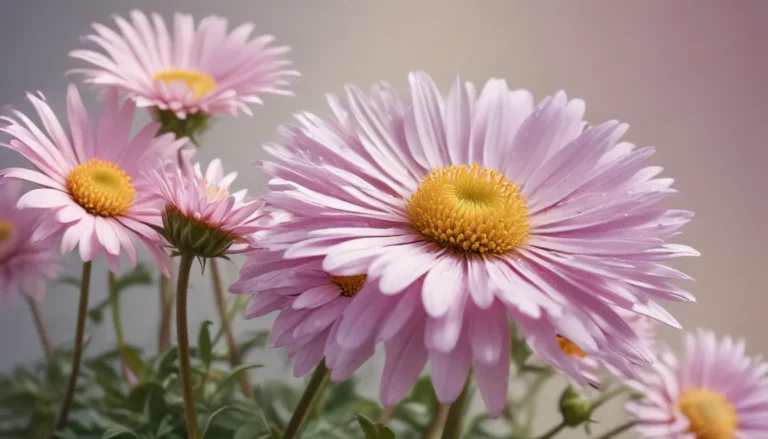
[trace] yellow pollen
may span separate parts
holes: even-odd
[[[201,186],[202,190],[206,192],[209,200],[213,202],[222,200],[229,196],[228,190],[215,185],[209,185],[206,179],[202,179],[200,186]]]
[[[678,406],[681,412],[688,418],[690,425],[688,432],[694,434],[697,439],[733,439],[739,423],[736,410],[724,395],[708,389],[692,389],[684,392],[678,400]]]
[[[423,179],[415,193],[411,196],[407,208],[410,224],[428,240],[434,242],[447,249],[462,253],[489,254],[501,254],[509,252],[523,245],[529,232],[527,201],[519,192],[520,188],[499,172],[474,164],[435,169]]]
[[[153,75],[152,80],[155,81],[159,80],[169,84],[173,82],[184,82],[190,90],[194,93],[194,97],[198,99],[214,91],[218,86],[214,78],[205,73],[196,70],[184,69],[171,69],[158,72]]]
[[[2,244],[9,240],[13,234],[15,228],[13,222],[4,219],[0,219],[0,244]]]
[[[107,217],[121,216],[128,212],[135,200],[135,190],[131,182],[131,178],[115,164],[97,159],[92,159],[91,161],[80,164],[71,171],[67,177],[67,187],[73,200],[91,214]]]
[[[339,276],[329,275],[330,280],[339,288],[342,295],[349,297],[355,296],[362,288],[368,275],[362,274],[363,275],[343,276]]]
[[[557,341],[559,346],[563,353],[569,356],[579,358],[583,358],[587,357],[587,354],[577,346],[573,342],[566,338],[559,335],[557,335]]]

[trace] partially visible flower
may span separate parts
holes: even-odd
[[[262,227],[258,220],[266,213],[260,200],[247,198],[245,190],[229,195],[228,189],[236,174],[224,176],[220,161],[214,160],[209,166],[204,176],[199,166],[195,164],[193,173],[185,172],[183,167],[168,167],[153,171],[151,176],[154,186],[154,198],[165,204],[162,219],[163,227],[158,229],[169,244],[178,252],[204,258],[222,257],[226,254],[244,252],[248,247],[250,237]]]
[[[50,239],[38,240],[32,238],[41,220],[40,213],[27,209],[23,210],[16,208],[21,189],[21,183],[0,178],[0,304],[16,295],[20,291],[32,299],[40,301],[44,298],[46,278],[54,278],[58,272],[60,255],[54,249],[53,243]]]
[[[160,224],[162,204],[151,198],[150,187],[152,183],[144,177],[146,171],[161,167],[170,160],[175,160],[179,149],[186,143],[186,139],[175,140],[172,134],[155,137],[159,127],[158,123],[147,123],[131,140],[130,133],[135,107],[131,101],[120,106],[116,91],[109,94],[97,127],[92,127],[77,88],[70,85],[67,96],[68,130],[63,127],[46,102],[33,95],[28,95],[42,122],[47,134],[22,113],[14,110],[15,117],[1,117],[10,124],[0,128],[14,139],[3,145],[18,152],[30,161],[39,171],[11,167],[0,172],[4,177],[31,181],[45,187],[25,193],[18,201],[18,207],[40,209],[47,219],[36,233],[41,236],[62,233],[61,249],[64,254],[78,246],[82,261],[90,261],[104,249],[111,271],[118,272],[121,252],[125,252],[132,265],[137,263],[136,238],[146,247],[167,276],[170,260],[160,247],[161,237],[146,224]]]
[[[404,397],[428,360],[437,397],[443,403],[451,403],[459,395],[471,367],[490,415],[499,415],[506,403],[510,368],[510,319],[528,336],[537,336],[547,360],[565,359],[554,364],[581,385],[589,382],[564,353],[557,342],[558,335],[573,342],[585,353],[620,367],[651,362],[654,354],[616,308],[643,314],[679,327],[675,320],[655,307],[656,299],[691,301],[694,297],[674,282],[689,277],[663,264],[671,258],[698,255],[695,249],[668,243],[693,216],[690,212],[664,209],[659,203],[674,192],[671,178],[656,178],[661,169],[647,164],[654,150],[619,141],[628,127],[614,120],[590,127],[583,119],[585,104],[560,92],[536,105],[529,91],[509,89],[504,80],[491,79],[481,90],[457,78],[445,98],[428,75],[419,71],[409,75],[410,96],[404,100],[387,84],[377,84],[370,95],[348,86],[344,98],[328,97],[333,116],[326,120],[309,113],[297,115],[298,125],[282,127],[280,142],[264,146],[273,158],[258,165],[270,178],[273,190],[263,197],[268,204],[308,219],[284,234],[278,233],[261,242],[271,250],[284,250],[287,258],[323,257],[323,269],[330,274],[366,275],[377,291],[357,294],[342,315],[335,338],[346,350],[363,346],[373,338],[384,340],[387,355],[380,392],[385,405],[392,406]]]
[[[202,19],[196,28],[192,16],[179,13],[174,14],[173,28],[170,33],[161,15],[151,13],[151,20],[141,11],[135,10],[130,13],[131,22],[119,16],[114,17],[119,32],[101,24],[93,24],[95,33],[82,38],[97,45],[104,51],[74,50],[69,55],[90,63],[91,67],[72,70],[83,75],[87,83],[116,88],[131,98],[141,107],[153,107],[172,114],[181,120],[198,113],[210,114],[223,113],[234,115],[240,110],[251,115],[249,104],[262,102],[260,96],[266,93],[290,95],[285,88],[290,77],[297,76],[299,72],[286,68],[292,63],[282,57],[290,49],[285,46],[269,46],[274,37],[267,35],[249,39],[254,26],[250,23],[243,24],[228,33],[226,18],[212,15]]]
[[[366,275],[333,275],[322,269],[322,258],[283,259],[282,252],[257,248],[248,254],[248,258],[241,270],[239,280],[230,287],[230,292],[238,294],[254,294],[253,298],[245,314],[246,318],[256,318],[279,310],[279,314],[270,333],[269,342],[273,347],[288,346],[288,357],[294,360],[294,376],[302,376],[314,369],[325,356],[327,365],[331,370],[331,379],[337,381],[345,379],[374,353],[375,340],[371,339],[358,348],[347,350],[340,346],[335,337],[341,315],[357,294],[366,295],[370,293],[366,288]],[[371,307],[370,312],[375,313],[376,309]]]
[[[746,357],[744,340],[735,340],[728,336],[718,340],[712,331],[699,330],[694,334],[687,334],[685,340],[685,353],[681,362],[669,349],[660,356],[660,360],[650,368],[638,371],[638,377],[628,383],[643,396],[641,400],[627,402],[626,407],[638,423],[637,430],[644,438],[698,439],[763,438],[768,437],[768,364],[759,357]]]

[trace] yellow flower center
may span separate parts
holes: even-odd
[[[160,80],[168,84],[175,82],[184,82],[190,90],[194,93],[194,97],[198,99],[214,91],[218,86],[214,78],[205,73],[196,70],[184,69],[171,69],[158,72],[153,75],[152,80],[156,81]]]
[[[0,245],[1,245],[10,239],[13,234],[15,228],[13,222],[0,218]]]
[[[577,346],[573,342],[566,338],[559,335],[557,335],[557,341],[559,346],[563,353],[569,356],[579,358],[583,358],[587,357],[587,354]]]
[[[121,216],[128,212],[132,205],[135,198],[135,190],[131,182],[131,178],[115,164],[97,159],[93,159],[89,162],[83,163],[74,168],[67,177],[67,186],[72,199],[91,214],[107,217]]]
[[[447,249],[462,253],[491,254],[501,254],[509,252],[522,245],[528,236],[529,232],[527,201],[519,192],[520,188],[504,176],[496,171],[474,164],[435,169],[421,182],[417,190],[411,197],[407,207],[410,224],[428,240],[434,242]]]
[[[339,276],[329,275],[330,280],[339,288],[342,295],[349,297],[354,297],[362,288],[368,275],[362,274],[363,275],[343,276]]]
[[[222,200],[229,196],[228,190],[215,185],[209,185],[206,179],[202,179],[200,186],[207,194],[208,198],[210,202]]]
[[[690,425],[688,432],[694,434],[697,439],[733,439],[739,422],[736,410],[726,397],[719,393],[708,389],[692,389],[684,392],[678,400],[678,406],[681,412],[688,418]]]

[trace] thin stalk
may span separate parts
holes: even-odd
[[[116,277],[113,272],[109,271],[108,281],[110,293],[109,304],[112,316],[114,329],[116,334],[117,344],[119,351],[123,348],[125,341],[120,310],[120,306],[119,295],[117,289]]]
[[[468,377],[464,387],[461,393],[455,401],[450,406],[442,435],[442,439],[456,439],[460,438],[463,426],[463,421],[466,413],[466,409],[469,402],[469,393],[471,377]]]
[[[198,424],[193,385],[191,377],[190,356],[190,351],[187,320],[187,295],[191,268],[194,259],[192,255],[182,254],[179,268],[176,299],[176,324],[181,386],[184,405],[185,422],[189,439],[198,439]]]
[[[436,412],[425,434],[425,439],[436,439],[443,427],[446,422],[451,405],[445,404],[439,404]]]
[[[316,368],[311,377],[297,406],[294,411],[283,435],[283,439],[293,439],[298,437],[298,433],[310,410],[313,402],[316,396],[322,388],[329,375],[330,371],[323,360]]]
[[[604,394],[596,399],[592,404],[593,409],[596,409],[612,399],[617,396],[628,391],[629,389],[625,387],[620,387],[608,392],[604,393]]]
[[[173,313],[173,304],[174,296],[172,280],[161,275],[159,284],[160,294],[160,321],[158,337],[158,352],[162,353],[169,349],[171,344],[171,324]]]
[[[233,369],[242,364],[242,357],[232,330],[231,321],[228,314],[224,289],[217,259],[212,259],[210,263],[214,294],[216,304],[221,322],[221,326],[224,333],[230,364]],[[249,399],[254,399],[253,387],[250,382],[247,372],[244,371],[238,374],[239,384],[244,395]]]
[[[631,421],[624,424],[620,425],[600,436],[596,439],[608,439],[613,438],[637,425],[639,423],[636,421]]]
[[[547,432],[541,436],[536,439],[549,439],[554,437],[563,430],[566,426],[565,422],[563,421],[558,425],[554,427]]]
[[[56,425],[56,430],[62,430],[66,425],[68,416],[73,400],[80,369],[83,349],[83,342],[88,305],[91,271],[91,261],[83,262],[81,281],[81,287],[73,352],[72,366],[66,393]]]
[[[378,421],[380,423],[386,425],[390,420],[392,416],[394,411],[394,407],[388,407],[383,409],[379,416]]]
[[[46,360],[49,364],[53,363],[55,355],[48,330],[43,319],[39,304],[36,300],[30,297],[27,297],[27,301],[36,326],[36,328],[40,338],[41,344],[45,352]]]

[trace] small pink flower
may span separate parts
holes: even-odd
[[[720,439],[733,438],[756,439],[768,437],[768,364],[760,357],[750,358],[745,355],[745,342],[741,339],[735,340],[728,336],[718,340],[712,331],[699,330],[694,334],[687,334],[685,338],[685,353],[681,361],[669,350],[664,351],[659,361],[649,368],[639,371],[635,380],[629,381],[630,385],[642,395],[642,400],[627,402],[626,407],[638,423],[636,430],[646,438],[693,439]]]
[[[184,172],[185,167],[168,167],[153,171],[151,176],[154,188],[153,198],[166,205],[163,215],[164,236],[171,246],[182,252],[189,252],[201,257],[216,257],[232,253],[237,253],[247,250],[252,235],[263,228],[263,224],[259,221],[266,213],[260,200],[248,198],[245,189],[230,195],[229,186],[236,177],[236,173],[224,175],[220,160],[214,159],[204,175],[198,163],[192,168],[194,172]]]
[[[152,184],[144,176],[145,171],[161,167],[170,160],[175,160],[179,149],[185,144],[186,139],[176,140],[171,133],[155,138],[159,123],[148,123],[133,138],[129,137],[135,108],[133,102],[126,102],[121,108],[116,91],[109,94],[100,120],[94,129],[87,115],[77,88],[71,85],[67,97],[68,128],[64,128],[46,102],[32,95],[28,95],[45,128],[45,133],[21,112],[13,111],[15,117],[2,117],[9,124],[0,130],[12,136],[11,142],[1,144],[20,153],[36,167],[37,171],[19,168],[11,168],[0,171],[5,177],[30,181],[44,187],[24,194],[18,201],[18,207],[40,209],[47,220],[37,233],[42,236],[62,233],[61,251],[67,253],[78,246],[82,261],[90,261],[104,249],[111,271],[118,272],[121,252],[125,253],[133,266],[137,261],[136,239],[146,247],[167,276],[170,260],[160,247],[160,236],[146,224],[160,224],[162,204],[151,198],[149,189]]]
[[[96,33],[83,37],[85,41],[96,43],[105,53],[91,50],[75,50],[69,55],[89,63],[93,67],[76,69],[72,72],[83,74],[87,83],[116,88],[130,97],[141,107],[153,107],[174,112],[178,118],[183,119],[188,115],[200,112],[208,114],[221,113],[235,115],[239,109],[250,115],[249,104],[262,102],[260,96],[266,93],[290,95],[284,88],[288,83],[287,79],[298,75],[297,71],[286,69],[292,63],[282,57],[290,49],[285,46],[269,47],[274,37],[267,35],[248,40],[254,25],[247,23],[227,32],[227,19],[212,15],[201,20],[196,29],[192,16],[178,13],[174,15],[172,35],[161,17],[155,13],[151,14],[151,20],[141,11],[135,10],[130,13],[131,23],[118,15],[114,18],[120,33],[100,24],[92,24]]]
[[[36,240],[32,238],[42,218],[39,212],[35,212],[31,210],[21,210],[15,207],[21,191],[21,183],[0,178],[0,305],[6,300],[16,296],[19,290],[34,300],[41,301],[45,293],[45,284],[46,278],[54,278],[58,272],[60,255],[53,248],[53,243],[50,239]]]

